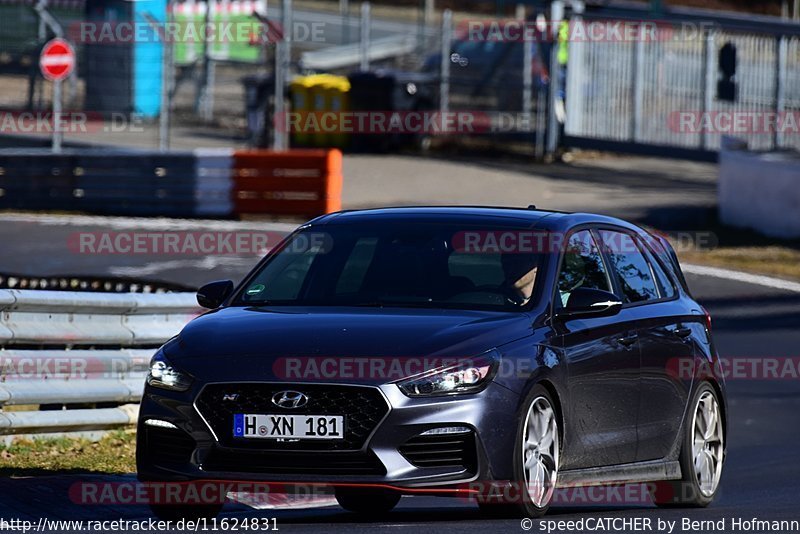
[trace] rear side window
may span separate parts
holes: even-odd
[[[572,234],[567,242],[558,282],[558,289],[561,300],[561,304],[565,306],[572,292],[576,289],[581,288],[598,289],[611,292],[611,287],[607,271],[598,247],[590,231],[584,230]]]
[[[621,232],[602,230],[599,233],[605,250],[611,263],[610,268],[616,278],[622,293],[623,301],[627,303],[633,303],[659,299],[659,295],[654,275],[646,258],[638,244],[630,235]]]
[[[643,246],[644,249],[653,274],[656,281],[660,298],[672,298],[675,294],[675,288],[661,265],[647,247]]]

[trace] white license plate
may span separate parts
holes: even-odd
[[[269,439],[344,439],[344,416],[316,415],[284,415],[262,414],[234,414],[233,437]]]

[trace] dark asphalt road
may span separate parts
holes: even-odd
[[[651,506],[631,507],[553,507],[544,521],[604,517],[648,517],[656,530],[658,519],[678,522],[673,532],[680,532],[683,518],[702,521],[726,519],[729,527],[731,518],[774,520],[800,520],[797,499],[800,494],[800,386],[798,380],[767,380],[733,379],[728,381],[730,401],[728,455],[718,498],[708,509],[657,509]],[[141,274],[153,278],[196,285],[210,279],[229,277],[237,279],[255,262],[255,256],[239,256],[215,258],[163,258],[147,256],[101,257],[77,255],[66,250],[66,236],[75,231],[104,227],[99,223],[65,226],[53,222],[9,220],[0,220],[0,237],[5,246],[0,270],[43,274]],[[714,331],[720,353],[725,357],[775,357],[800,356],[800,294],[709,277],[687,276],[695,295],[714,316]],[[397,509],[381,521],[362,520],[335,507],[287,511],[248,511],[239,506],[226,511],[226,516],[276,516],[279,528],[287,532],[363,532],[387,529],[392,532],[434,531],[439,532],[521,532],[520,520],[481,520],[476,507],[457,499],[425,497],[404,497]],[[44,515],[63,518],[114,519],[120,516],[119,509],[70,505],[65,496],[51,490],[52,497],[28,506],[25,516]],[[4,480],[0,486],[0,513],[3,501],[12,497],[16,487],[30,487],[34,482]],[[125,517],[145,517],[145,510],[130,506],[124,512]],[[540,532],[541,522],[533,521],[533,532]],[[690,532],[713,532],[708,528]],[[561,528],[555,532],[575,532]]]

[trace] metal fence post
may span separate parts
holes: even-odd
[[[554,154],[558,146],[559,138],[559,123],[556,113],[556,105],[558,97],[558,87],[561,82],[561,67],[558,61],[558,48],[557,43],[559,26],[564,16],[564,3],[559,0],[554,0],[551,5],[551,28],[552,36],[556,44],[551,47],[551,51],[549,65],[549,71],[551,75],[548,99],[548,114],[547,135],[546,154]]]
[[[443,116],[449,112],[450,75],[452,30],[452,12],[449,8],[443,12],[442,25],[441,58],[440,69],[439,108],[440,114]]]
[[[529,128],[531,123],[532,115],[532,101],[533,97],[532,93],[533,81],[533,52],[532,43],[528,41],[526,30],[522,31],[523,36],[522,43],[523,48],[522,93],[522,111],[524,119]],[[524,24],[526,15],[524,5],[518,5],[516,15]]]
[[[434,0],[423,0],[423,7],[418,11],[416,34],[416,54],[424,55],[427,48],[427,38],[428,32],[427,30],[432,21],[434,10]]]
[[[349,0],[339,0],[339,11],[341,19],[342,29],[341,40],[341,44],[348,44],[350,41],[350,11]]]
[[[293,39],[293,9],[292,0],[283,0],[282,5],[282,23],[283,27],[284,59],[284,80],[287,81],[291,66],[291,59]]]
[[[435,11],[435,0],[425,0],[424,5],[424,19],[425,27],[428,28],[433,22]]]
[[[773,149],[778,149],[782,146],[783,140],[780,130],[777,126],[782,122],[781,114],[785,111],[786,70],[788,53],[788,41],[785,35],[777,38],[776,48],[775,97],[776,125],[773,137]]]
[[[360,32],[360,45],[359,49],[360,53],[360,71],[369,71],[369,58],[370,36],[371,23],[370,18],[370,11],[371,7],[369,2],[362,2],[361,7]]]
[[[201,117],[206,121],[211,121],[213,118],[213,110],[214,106],[213,97],[213,91],[215,83],[215,64],[212,57],[212,44],[210,37],[216,33],[209,30],[213,23],[216,9],[216,0],[207,0],[206,4],[205,23],[205,29],[203,37],[204,46],[203,49],[203,67],[201,87],[198,98],[198,110]]]
[[[704,72],[705,76],[704,83],[703,106],[702,113],[706,114],[711,112],[713,108],[715,89],[715,84],[717,79],[716,62],[716,36],[713,30],[707,30],[704,44],[705,48],[704,52]],[[709,148],[710,144],[710,132],[706,130],[700,135],[700,148],[705,150]]]
[[[567,71],[566,88],[565,92],[567,105],[564,129],[565,135],[577,133],[582,136],[584,128],[584,101],[585,79],[585,50],[586,44],[580,38],[569,43],[569,63]],[[574,15],[569,23],[573,26],[582,28],[584,23],[582,17]],[[585,28],[583,32],[575,30],[575,34],[585,34]]]
[[[640,27],[634,47],[632,90],[633,111],[632,115],[630,137],[631,141],[635,142],[641,139],[641,125],[643,109],[644,82],[644,28]]]
[[[159,120],[159,151],[164,152],[169,151],[170,145],[170,130],[171,104],[174,79],[173,44],[167,36],[167,32],[161,32],[163,49],[162,52],[162,77],[160,107]],[[172,24],[172,11],[174,4],[171,0],[167,4],[167,11],[166,16],[167,28]]]
[[[284,93],[289,73],[291,57],[292,21],[292,0],[282,0],[282,14],[283,36],[276,44],[275,56],[274,91],[273,135],[273,150],[282,151],[288,149],[288,139],[286,130],[285,103]]]
[[[62,140],[63,134],[61,130],[60,125],[62,110],[62,80],[57,80],[53,82],[53,126],[52,149],[53,153],[60,153],[62,148]]]

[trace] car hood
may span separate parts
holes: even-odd
[[[361,364],[375,360],[404,363],[389,379],[403,378],[395,373],[416,374],[421,364],[426,369],[450,362],[454,359],[474,356],[533,333],[528,314],[453,310],[435,310],[384,308],[265,308],[230,307],[217,310],[198,317],[187,325],[175,340],[165,346],[165,355],[181,369],[204,381],[280,380],[301,381],[328,379],[343,382],[390,382],[384,373],[345,371],[337,366],[344,360]]]

